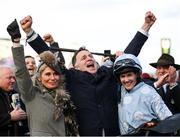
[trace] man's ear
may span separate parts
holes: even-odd
[[[75,70],[80,70],[79,66],[77,66],[73,68],[77,69]]]
[[[79,66],[76,62],[74,65],[75,70],[76,69],[80,68],[77,66]]]
[[[80,70],[79,67],[75,66],[77,67],[74,66],[74,67],[76,70]]]

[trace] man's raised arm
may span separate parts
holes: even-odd
[[[156,19],[155,15],[152,12],[148,11],[149,12],[146,12],[145,16],[145,20],[141,28],[136,34],[132,40],[129,44],[124,51],[124,53],[132,54],[136,56],[138,56],[144,44],[148,38],[148,33],[152,25],[155,23]]]

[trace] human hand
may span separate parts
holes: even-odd
[[[21,27],[26,34],[27,34],[33,29],[31,27],[33,22],[32,19],[33,18],[29,15],[25,17],[20,21]]]
[[[176,68],[172,66],[170,66],[169,69],[169,79],[168,79],[170,87],[172,84],[173,86],[175,82],[176,84],[176,76],[177,78]]]
[[[44,41],[49,43],[50,45],[54,43],[55,42],[51,34],[45,34],[43,37],[43,39]]]
[[[21,37],[21,32],[20,34],[19,26],[16,19],[8,25],[7,30],[7,31],[11,37],[12,42],[19,42]]]
[[[157,81],[155,82],[156,88],[160,88],[161,87],[165,84],[168,83],[169,75],[169,73],[166,73],[166,74],[159,76]]]
[[[155,23],[156,19],[155,15],[150,11],[149,11],[147,12],[146,12],[145,16],[145,20],[143,25],[142,28],[144,31],[148,32],[152,25]]]
[[[116,51],[115,56],[115,58],[117,58],[125,53],[122,51]]]
[[[149,24],[151,26],[155,23],[156,19],[155,15],[150,11],[148,11],[147,13],[146,11],[145,18],[145,23]]]
[[[158,124],[155,122],[147,122],[146,124],[145,122],[144,128],[150,128],[156,126]]]
[[[21,109],[22,108],[17,107],[10,113],[11,117],[11,120],[14,121],[22,120],[27,118],[26,112]]]
[[[102,57],[100,65],[101,64],[105,62],[111,58],[108,56],[105,57]]]

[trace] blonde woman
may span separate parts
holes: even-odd
[[[21,36],[18,25],[16,19],[8,26],[7,30],[10,35],[13,42],[12,52],[16,70],[15,76],[16,76],[18,87],[23,99],[26,106],[30,128],[30,135],[35,136],[63,136],[67,135],[69,136],[73,135],[78,135],[78,128],[75,119],[74,111],[74,107],[71,101],[70,102],[70,97],[67,93],[65,87],[65,81],[64,76],[62,72],[62,67],[60,66],[58,61],[54,54],[49,51],[46,51],[41,54],[40,55],[41,62],[38,66],[37,71],[35,75],[31,80],[31,78],[26,67],[24,56],[24,51],[23,46],[20,45],[20,40]]]

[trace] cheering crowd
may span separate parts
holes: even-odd
[[[20,22],[21,28],[26,34],[28,44],[39,54],[40,62],[36,65],[34,57],[30,56],[24,56],[24,47],[20,44],[21,36],[20,30],[16,19],[6,26],[12,41],[12,54],[15,66],[15,73],[13,73],[13,68],[6,66],[0,66],[0,135],[5,136],[96,136],[109,136],[132,135],[146,135],[144,131],[137,132],[137,129],[144,124],[149,128],[156,126],[160,122],[167,119],[180,112],[180,93],[179,76],[177,72],[180,68],[180,65],[175,64],[175,59],[170,54],[162,54],[155,63],[149,64],[156,69],[157,80],[149,77],[144,77],[142,67],[137,57],[141,51],[144,44],[148,38],[148,34],[150,29],[156,21],[156,17],[151,11],[146,12],[144,21],[142,27],[137,32],[124,51],[120,55],[118,51],[114,60],[110,58],[104,61],[103,64],[99,65],[89,50],[81,46],[74,54],[72,58],[72,65],[69,69],[65,65],[65,60],[61,51],[57,49],[60,47],[50,34],[46,34],[42,38],[32,27],[33,20],[31,16],[24,17]],[[174,132],[161,133],[150,130],[149,135],[180,135],[178,131]]]

